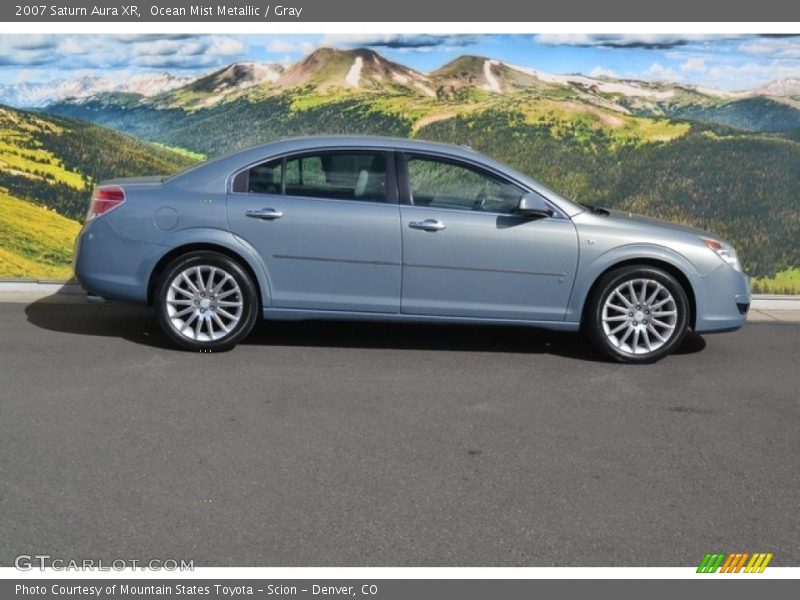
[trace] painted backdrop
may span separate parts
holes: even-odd
[[[800,36],[564,35],[389,36],[28,35],[0,37],[0,277],[69,279],[72,247],[94,183],[110,177],[171,173],[204,158],[284,136],[324,133],[381,134],[466,144],[510,164],[579,202],[623,209],[707,228],[734,241],[758,291],[800,293]]]

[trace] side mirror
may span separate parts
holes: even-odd
[[[527,217],[550,217],[555,213],[548,203],[539,194],[533,193],[526,193],[520,198],[516,212]]]

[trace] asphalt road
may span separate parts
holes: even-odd
[[[623,366],[597,361],[578,336],[515,328],[304,323],[262,324],[247,343],[226,354],[192,354],[171,349],[148,311],[122,306],[36,304],[0,304],[0,564],[10,565],[17,554],[44,553],[63,558],[192,559],[200,566],[695,566],[707,551],[774,551],[773,565],[800,565],[800,324],[750,324],[738,333],[689,339],[678,354],[652,366]]]

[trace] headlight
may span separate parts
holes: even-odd
[[[702,238],[701,239],[707,247],[715,253],[727,264],[737,271],[741,272],[742,270],[735,249],[729,245],[712,239]]]

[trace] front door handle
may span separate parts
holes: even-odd
[[[272,208],[264,208],[256,210],[249,210],[244,214],[248,217],[265,220],[272,220],[280,218],[283,216],[283,212]]]
[[[445,224],[437,220],[433,219],[427,219],[422,221],[413,221],[409,222],[409,227],[415,229],[433,232],[444,230],[447,226]]]

